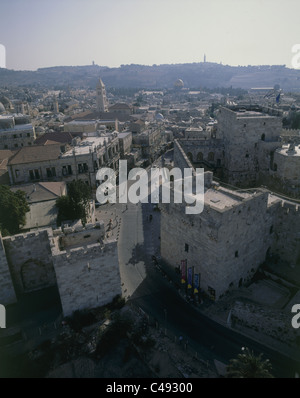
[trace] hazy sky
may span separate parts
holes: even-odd
[[[293,55],[291,49],[294,44],[300,43],[300,0],[100,0],[0,0],[0,43],[6,47],[6,66],[10,69],[22,69],[35,70],[40,67],[63,65],[85,65],[95,63],[102,66],[117,67],[123,64],[143,64],[147,65],[177,63],[201,62],[205,52],[207,61],[233,65],[285,64],[290,68]]]

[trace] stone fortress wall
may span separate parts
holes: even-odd
[[[200,274],[200,286],[203,291],[209,294],[213,292],[216,299],[233,287],[237,287],[249,281],[259,266],[271,255],[278,255],[283,260],[288,261],[292,266],[300,265],[300,235],[299,230],[300,216],[299,205],[288,203],[272,195],[266,189],[233,191],[225,188],[214,182],[211,174],[211,180],[205,179],[205,202],[204,211],[197,215],[185,215],[184,204],[166,204],[160,205],[162,217],[161,222],[161,254],[163,259],[171,265],[176,267],[180,266],[181,260],[187,260],[187,267],[193,267],[193,272]],[[174,166],[183,169],[191,164],[179,142],[175,139],[174,150]]]
[[[12,281],[9,267],[8,265],[1,234],[0,235],[0,303],[4,305],[12,304],[16,302],[16,297],[15,292]]]
[[[45,229],[37,232],[16,235],[3,238],[3,242],[10,271],[14,287],[17,297],[25,293],[56,285],[56,280],[55,273],[52,262],[48,234],[49,230]]]
[[[30,233],[21,234],[4,238],[0,237],[0,303],[6,305],[14,302],[25,293],[57,285],[60,295],[64,316],[72,315],[73,311],[101,306],[111,301],[116,295],[121,294],[121,285],[118,259],[117,240],[108,241],[104,238],[104,223],[87,224],[85,229],[81,226],[67,227],[53,231],[52,228],[46,228]]]
[[[245,188],[266,185],[272,189],[282,191],[291,196],[299,197],[300,193],[300,136],[297,130],[283,130],[282,125],[282,117],[278,110],[248,106],[248,108],[232,108],[220,107],[217,116],[218,121],[215,133],[203,139],[203,134],[199,133],[199,139],[185,137],[179,141],[184,151],[195,166],[199,163],[212,168],[226,183]],[[295,150],[291,150],[291,144]]]
[[[117,240],[103,242],[103,228],[91,229],[80,232],[75,231],[66,235],[62,234],[49,235],[53,262],[56,274],[58,287],[64,314],[67,316],[72,314],[76,310],[101,306],[111,302],[115,296],[121,294],[121,284],[118,257]],[[79,238],[82,246],[77,246]],[[64,245],[60,248],[60,241]]]
[[[290,264],[293,267],[300,266],[300,227],[299,229],[300,221],[300,204],[296,205],[285,201],[278,200],[274,205],[270,206],[270,210],[273,214],[273,226],[272,230],[273,236],[271,248],[270,252],[278,256],[283,260]]]

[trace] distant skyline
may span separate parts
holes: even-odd
[[[123,64],[134,64],[151,65],[202,62],[205,54],[207,62],[215,62],[235,66],[284,64],[292,69],[292,47],[300,41],[299,26],[300,0],[129,0],[0,0],[0,44],[4,45],[6,50],[6,68],[17,70],[34,70],[45,67],[63,66],[91,65],[93,61],[99,66],[118,67]]]

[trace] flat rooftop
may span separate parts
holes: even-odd
[[[103,146],[105,142],[108,144],[111,137],[88,137],[80,142],[80,144],[69,150],[65,152],[62,156],[62,158],[73,156],[75,150],[75,155],[82,155],[87,154],[91,152],[94,152],[94,150]]]
[[[0,126],[0,131],[3,132],[11,132],[23,130],[33,130],[33,125],[30,123],[26,124],[18,124],[13,126],[15,127],[4,128]]]
[[[234,111],[237,116],[237,117],[242,118],[251,118],[251,117],[255,118],[259,117],[266,118],[273,118],[275,117],[268,114],[256,111]]]
[[[211,206],[217,209],[222,210],[226,209],[226,207],[230,207],[238,205],[245,199],[252,197],[253,193],[230,191],[222,187],[218,189],[210,188],[206,190],[204,197],[204,201],[205,205]]]
[[[276,152],[279,153],[284,156],[294,156],[299,157],[300,155],[300,145],[295,145],[294,150],[290,151],[289,150],[289,144],[285,144],[287,145],[283,145],[282,148],[277,149]]]

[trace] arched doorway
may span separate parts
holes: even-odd
[[[48,276],[46,266],[41,262],[37,260],[28,260],[22,265],[21,270],[21,277],[23,285],[24,292],[28,292],[40,289],[48,285],[49,281],[48,280]]]

